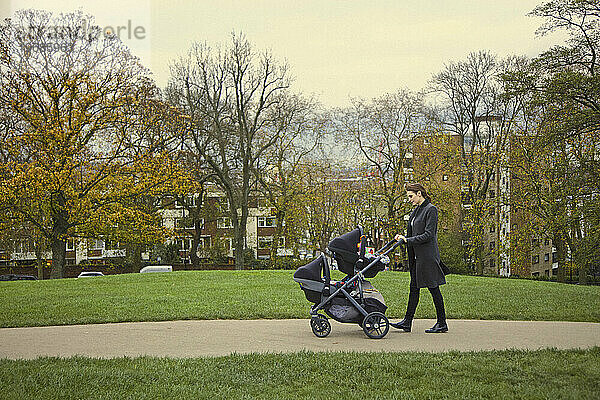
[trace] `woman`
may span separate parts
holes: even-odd
[[[440,265],[440,258],[437,241],[438,210],[431,202],[425,188],[420,184],[408,184],[406,188],[408,200],[417,207],[412,211],[408,223],[406,237],[400,234],[396,235],[394,239],[405,242],[407,246],[410,277],[410,288],[408,305],[404,319],[397,323],[391,324],[394,328],[402,329],[407,332],[411,331],[412,322],[419,300],[420,288],[427,287],[432,295],[436,310],[437,322],[431,329],[427,329],[425,333],[440,333],[448,331],[445,314],[443,299],[439,286],[446,283],[443,271]]]

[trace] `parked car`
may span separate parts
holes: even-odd
[[[16,274],[7,274],[3,275],[0,275],[0,281],[5,281],[24,280],[36,280],[38,279],[34,276],[30,275]]]
[[[140,271],[140,273],[161,272],[172,272],[172,266],[170,265],[148,265],[150,266],[143,267]]]
[[[82,271],[78,276],[78,278],[84,277],[103,276],[105,275],[101,272],[97,271]]]

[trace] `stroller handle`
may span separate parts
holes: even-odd
[[[380,249],[378,253],[382,255],[386,256],[396,249],[396,248],[400,245],[404,243],[401,241],[397,241],[393,238],[391,241],[387,243],[384,247]]]

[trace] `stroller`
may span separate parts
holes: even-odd
[[[332,240],[327,247],[331,251],[340,271],[347,275],[339,282],[330,280],[330,269],[324,253],[308,264],[297,269],[292,279],[299,283],[308,301],[314,304],[310,311],[311,318],[310,323],[313,333],[320,338],[326,337],[331,331],[331,325],[325,315],[317,313],[322,309],[328,316],[341,323],[358,323],[369,338],[378,339],[384,337],[389,330],[389,322],[385,314],[387,307],[382,296],[366,278],[371,278],[375,276],[387,266],[389,262],[388,255],[401,243],[393,240],[388,243],[375,254],[365,254],[367,237],[362,234],[362,229],[358,227],[352,231]]]

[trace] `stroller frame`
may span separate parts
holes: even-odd
[[[313,333],[318,337],[322,338],[328,336],[331,331],[331,325],[326,316],[318,313],[329,302],[340,293],[364,316],[363,321],[361,325],[365,334],[370,338],[375,339],[383,338],[389,332],[389,321],[383,313],[379,312],[367,312],[361,303],[364,303],[363,296],[362,283],[364,280],[364,274],[384,257],[391,253],[391,252],[402,243],[393,239],[382,248],[375,253],[376,257],[370,261],[368,265],[361,269],[357,270],[364,260],[364,252],[365,240],[361,240],[361,253],[359,258],[355,265],[355,274],[332,293],[329,293],[331,288],[330,269],[326,257],[322,253],[325,285],[321,293],[321,302],[312,306],[310,311],[311,319],[310,323]],[[346,289],[357,280],[361,304],[354,299]]]

